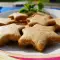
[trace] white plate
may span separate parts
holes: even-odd
[[[46,48],[45,51],[43,53],[35,51],[36,50],[32,48],[31,50],[31,48],[27,49],[28,48],[22,49],[17,46],[19,45],[7,45],[3,47],[0,47],[0,50],[3,50],[8,52],[20,54],[27,55],[41,55],[54,54],[60,54],[60,44],[54,44],[56,45]],[[4,17],[4,18],[8,17],[8,15],[17,11],[18,10],[12,10],[14,11],[10,11],[3,13],[0,14],[0,17]]]

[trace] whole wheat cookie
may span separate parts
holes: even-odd
[[[15,21],[14,21],[9,18],[0,18],[0,26],[11,24],[11,23],[15,23]]]
[[[49,40],[54,41],[58,41],[56,42],[60,41],[60,37],[57,33],[53,32],[55,31],[55,27],[53,26],[43,26],[39,24],[36,24],[32,27],[27,27],[23,29],[23,34],[19,40],[18,41],[20,47],[22,47],[28,45],[32,45],[39,51],[43,51],[46,45],[49,44],[48,41],[51,41]]]
[[[27,19],[28,15],[26,14],[21,13],[17,12],[15,13],[14,13],[8,16],[10,18],[13,20],[19,21],[22,20],[23,21]]]
[[[20,30],[25,27],[21,25],[11,24],[10,25],[2,26],[0,28],[0,46],[2,46],[10,40],[17,41],[21,36],[20,32],[18,31]]]
[[[26,19],[30,22],[27,24],[31,26],[32,25],[33,25],[37,23],[43,25],[54,25],[55,23],[55,21],[54,20],[50,20],[51,18],[51,16],[47,14],[39,13],[34,14],[32,17]]]

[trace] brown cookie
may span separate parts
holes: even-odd
[[[12,18],[10,19],[18,21],[22,20],[23,21],[27,19],[28,15],[26,14],[21,13],[17,12],[15,13],[14,13],[10,15],[9,14],[9,18]]]
[[[51,19],[49,20],[53,20],[56,22],[55,26],[56,24],[56,29],[59,30],[60,30],[60,18],[54,18],[56,19]]]
[[[0,26],[11,24],[11,23],[15,23],[15,21],[14,21],[9,18],[0,18]]]
[[[43,26],[39,24],[37,24],[32,27],[27,27],[24,29],[23,30],[23,34],[19,40],[18,41],[20,47],[28,45],[32,45],[39,51],[43,51],[46,45],[46,44],[50,44],[47,42],[51,40],[52,41],[60,41],[60,37],[57,33],[53,32],[55,31],[55,27],[53,26]]]
[[[17,41],[21,36],[20,32],[18,31],[20,30],[25,27],[21,25],[11,24],[10,25],[2,26],[0,28],[0,46],[4,45],[6,43],[10,40]]]
[[[27,25],[29,23],[25,20],[26,21],[19,20],[21,21],[16,21],[13,23],[20,25]]]
[[[37,23],[43,25],[54,25],[55,23],[55,21],[53,20],[48,20],[51,19],[51,16],[47,14],[39,13],[34,14],[32,17],[26,19],[30,22],[28,24],[31,26]]]

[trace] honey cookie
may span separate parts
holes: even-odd
[[[20,30],[25,27],[21,25],[11,24],[10,25],[2,26],[0,28],[0,46],[2,46],[10,40],[17,41],[21,36],[20,32],[18,31]]]
[[[36,24],[32,27],[28,27],[24,29],[23,30],[23,34],[19,40],[18,41],[20,47],[23,47],[27,45],[32,45],[39,51],[43,51],[45,47],[48,43],[48,41],[51,41],[49,40],[54,41],[60,41],[60,37],[57,33],[53,32],[55,31],[55,27],[53,26],[43,26],[39,24]]]

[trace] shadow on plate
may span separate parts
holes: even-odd
[[[31,53],[29,54],[33,53],[37,53],[48,54],[55,51],[56,50],[60,48],[60,44],[58,44],[58,43],[48,47],[42,52],[37,52],[32,46],[28,46],[24,48],[20,48],[18,45],[18,43],[10,41],[6,46],[0,48],[0,50],[9,51],[11,51],[16,52],[16,51],[20,52]],[[10,42],[11,42],[11,43],[10,44]]]

